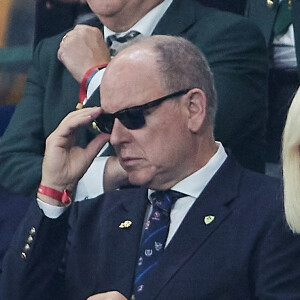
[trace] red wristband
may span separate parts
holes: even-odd
[[[63,203],[63,204],[67,205],[71,203],[71,199],[72,191],[68,190],[65,190],[62,192],[59,191],[43,185],[40,185],[38,189],[38,192],[41,194],[45,195]]]
[[[97,65],[91,68],[86,72],[82,81],[80,85],[79,98],[79,102],[76,107],[76,109],[81,109],[83,106],[83,102],[86,97],[87,91],[87,89],[86,84],[88,79],[93,72],[97,69],[99,70],[107,67],[107,64],[103,64],[101,65]]]

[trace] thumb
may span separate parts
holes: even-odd
[[[88,154],[89,157],[96,157],[97,155],[103,147],[109,140],[110,139],[110,135],[105,133],[102,133],[98,135],[87,145],[86,150]]]

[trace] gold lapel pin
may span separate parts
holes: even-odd
[[[204,218],[204,222],[207,226],[208,225],[214,221],[215,217],[216,216],[210,215],[209,216],[205,216]]]
[[[102,132],[101,131],[96,122],[94,121],[93,120],[92,125],[93,129],[97,130],[98,132]]]
[[[119,225],[119,228],[128,228],[132,225],[132,221],[128,220],[127,220],[123,222]]]
[[[266,3],[269,8],[272,8],[274,4],[275,3],[271,0],[267,0]]]

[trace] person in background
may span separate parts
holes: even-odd
[[[244,14],[246,3],[248,1],[244,0],[196,0],[199,2],[204,5],[211,7],[212,7],[225,11],[227,11],[242,15]]]
[[[60,33],[68,29],[73,27],[75,24],[80,23],[91,16],[92,14],[85,0],[37,0],[35,10],[35,25],[34,44],[35,48],[39,42],[43,39]]]
[[[300,160],[300,135],[299,131],[300,119],[300,91],[299,89],[293,100],[289,110],[284,130],[283,138],[282,151],[283,176],[284,188],[284,203],[286,219],[291,229],[296,233],[300,233]]]
[[[35,46],[44,38],[55,35],[70,28],[75,24],[81,23],[85,19],[90,18],[92,13],[85,0],[37,0],[36,5],[35,32],[35,38],[34,42]],[[201,3],[201,4],[219,9],[236,13],[243,15],[245,7],[246,1],[242,0],[238,1],[234,0],[228,0],[224,1],[216,0],[196,0]]]
[[[101,85],[101,107],[87,108],[70,113],[47,139],[41,182],[37,196],[14,239],[5,259],[3,274],[3,299],[73,299],[101,299],[110,292],[122,299],[282,299],[300,299],[300,239],[285,226],[279,180],[252,172],[241,167],[230,153],[214,139],[213,130],[217,101],[212,74],[206,60],[197,47],[183,38],[168,36],[153,36],[140,39],[114,57],[107,67]],[[103,145],[108,139],[114,147],[119,161],[126,172],[130,183],[140,187],[111,191],[93,199],[71,203],[70,192],[78,180],[87,169]],[[75,145],[75,129],[95,120],[102,132],[83,149]]]
[[[269,164],[271,168],[274,167],[276,176],[281,176],[280,158],[282,133],[288,109],[295,92],[300,82],[300,2],[291,0],[248,0],[245,15],[259,27],[264,36],[268,50],[270,71],[269,76],[269,97],[267,131],[266,140],[267,138],[267,155],[266,160]],[[275,171],[279,166],[279,172]]]
[[[79,25],[72,30],[42,41],[36,49],[24,94],[1,141],[0,154],[0,179],[3,186],[15,192],[27,195],[35,193],[41,177],[41,164],[47,136],[54,130],[67,113],[74,110],[78,102],[80,86],[84,78],[89,80],[82,84],[82,90],[88,85],[86,106],[98,105],[98,87],[106,64],[111,59],[107,45],[115,46],[112,40],[133,32],[148,36],[154,34],[169,34],[182,36],[188,38],[205,53],[214,74],[219,101],[219,106],[216,118],[215,134],[234,154],[243,166],[259,171],[264,172],[264,136],[266,113],[267,71],[267,56],[263,38],[257,28],[240,16],[223,12],[203,6],[193,0],[167,0],[127,1],[125,6],[121,0],[115,2],[90,0],[89,4],[92,10],[98,17],[91,22],[95,26]],[[86,145],[93,135],[85,127],[78,132],[77,142],[82,146]],[[89,74],[88,70],[95,68],[95,72],[100,64],[100,72]]]

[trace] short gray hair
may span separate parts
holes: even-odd
[[[213,126],[217,107],[217,95],[214,83],[213,75],[208,63],[203,53],[189,41],[181,37],[178,37],[166,35],[157,35],[155,36],[147,37],[139,36],[127,43],[124,48],[139,43],[146,44],[157,53],[157,59],[156,61],[165,87],[170,93],[185,89],[194,88],[199,88],[205,93],[207,100],[207,109],[206,113],[208,122]]]
[[[186,39],[180,37],[164,36],[153,37],[155,43],[154,48],[158,55],[157,61],[159,69],[161,73],[166,87],[170,92],[188,88],[200,88],[205,94],[207,98],[207,120],[213,125],[217,107],[217,96],[214,84],[213,74],[212,73],[208,63],[203,53],[199,49]]]

